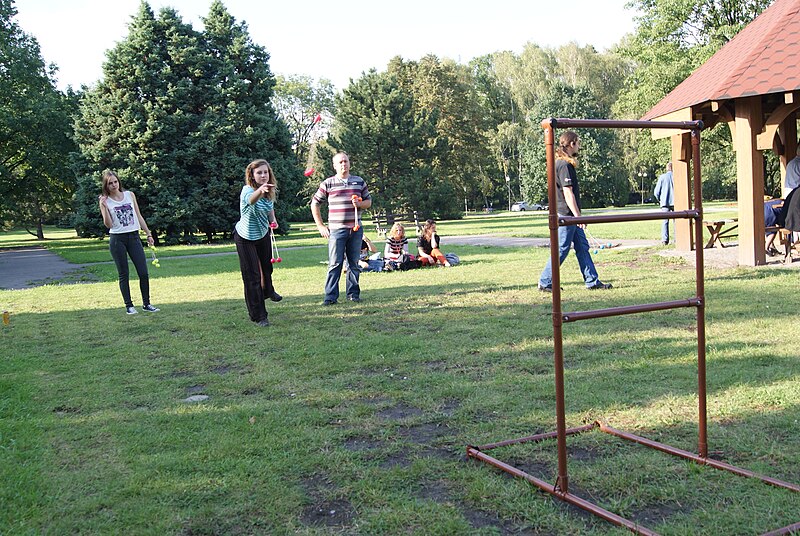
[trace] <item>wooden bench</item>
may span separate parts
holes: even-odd
[[[710,238],[704,247],[707,248],[717,247],[724,248],[725,244],[720,239],[724,237],[736,236],[739,234],[734,232],[738,227],[738,218],[727,218],[729,219],[711,220],[704,220],[703,222],[710,234]]]
[[[380,237],[385,238],[387,233],[395,223],[400,223],[407,227],[413,224],[417,234],[421,233],[422,229],[421,217],[417,211],[413,211],[405,213],[395,213],[383,211],[381,212],[372,212],[372,221],[375,226],[376,231]]]

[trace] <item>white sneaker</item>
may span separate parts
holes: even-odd
[[[142,307],[142,310],[148,312],[159,312],[160,310],[161,309],[157,308],[150,304],[149,304]]]
[[[126,313],[129,315],[137,314],[138,312],[135,307],[126,307]]]

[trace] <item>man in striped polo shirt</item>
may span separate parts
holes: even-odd
[[[342,151],[333,156],[333,164],[337,174],[323,181],[311,201],[311,210],[317,227],[322,237],[328,238],[329,255],[328,268],[323,305],[331,305],[336,304],[339,296],[339,284],[345,255],[348,261],[348,268],[346,282],[346,296],[350,301],[360,302],[359,277],[360,273],[359,260],[363,231],[359,218],[356,214],[357,209],[366,209],[371,207],[371,198],[365,182],[361,177],[350,175],[350,163],[348,155]],[[320,204],[328,200],[328,227],[324,224],[321,215]]]

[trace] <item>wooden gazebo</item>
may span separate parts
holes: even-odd
[[[723,121],[730,127],[736,157],[739,236],[739,264],[753,266],[765,263],[765,243],[763,209],[764,183],[764,159],[762,151],[770,149],[780,156],[782,184],[786,174],[786,164],[797,154],[797,114],[800,104],[800,0],[776,0],[775,2],[641,118],[647,120],[672,121],[702,120],[708,128]],[[689,206],[689,188],[691,145],[689,132],[652,130],[654,139],[671,137],[676,210],[686,210]],[[693,246],[689,220],[676,220],[676,248],[689,251]]]

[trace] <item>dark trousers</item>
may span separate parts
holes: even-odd
[[[250,319],[255,322],[267,319],[265,299],[272,296],[274,292],[272,278],[273,266],[271,262],[271,233],[267,233],[263,238],[253,241],[242,238],[235,230],[233,236],[239,258],[244,290],[245,300]],[[262,284],[262,273],[263,275],[263,287]]]
[[[150,304],[149,285],[149,277],[146,258],[138,230],[129,233],[109,234],[109,248],[118,271],[119,279],[119,287],[126,307],[133,307],[130,291],[128,257],[129,256],[134,265],[139,278],[139,284],[144,307]]]

